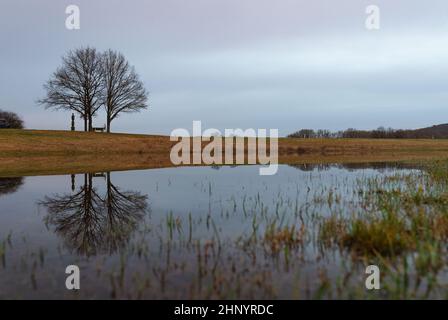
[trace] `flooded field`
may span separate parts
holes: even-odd
[[[400,298],[447,298],[447,259],[448,217],[447,166],[444,161],[428,165],[407,165],[392,163],[316,165],[281,165],[275,176],[258,176],[258,166],[220,167],[193,167],[53,176],[0,178],[0,298],[116,298],[120,299],[211,298],[357,299]],[[65,286],[67,265],[79,265],[81,276],[81,290],[69,291]],[[381,290],[366,290],[366,267],[371,264],[378,265],[381,271]]]

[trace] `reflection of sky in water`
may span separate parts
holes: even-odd
[[[253,210],[258,197],[266,211],[272,213],[279,209],[282,214],[290,214],[295,205],[303,206],[315,200],[315,196],[332,189],[345,195],[346,199],[353,197],[352,189],[357,179],[377,175],[379,171],[372,169],[355,170],[351,171],[334,167],[323,170],[304,171],[288,166],[282,166],[275,176],[258,176],[258,166],[242,166],[238,167],[223,167],[216,169],[201,167],[119,172],[111,173],[112,182],[122,190],[132,190],[147,194],[151,213],[149,223],[156,225],[165,219],[167,214],[187,220],[189,213],[194,217],[204,217],[210,214],[217,225],[227,234],[238,234],[251,227],[251,221],[243,217],[243,201],[247,211]],[[26,177],[25,182],[16,193],[0,196],[0,234],[6,235],[10,232],[32,238],[35,245],[47,245],[57,241],[41,220],[45,214],[45,208],[36,204],[46,196],[67,193],[72,193],[70,175],[62,176]],[[93,178],[93,185],[102,195],[105,191],[105,179],[101,177]],[[76,175],[76,189],[82,184],[83,175]],[[323,206],[321,213],[326,214]]]
[[[258,166],[240,166],[215,169],[207,167],[197,167],[119,172],[111,172],[111,181],[121,191],[135,191],[147,196],[150,212],[145,221],[138,222],[136,232],[146,225],[152,230],[148,241],[152,242],[169,240],[165,222],[169,214],[182,221],[184,237],[188,230],[188,222],[190,213],[192,218],[194,238],[206,240],[211,238],[216,231],[209,225],[213,223],[218,227],[220,240],[232,243],[241,235],[248,235],[252,230],[252,216],[265,210],[265,218],[260,220],[261,227],[270,221],[270,217],[278,215],[285,224],[296,221],[293,216],[297,208],[321,215],[328,214],[328,205],[325,198],[319,198],[330,191],[341,196],[343,209],[348,213],[356,206],[356,185],[358,180],[377,175],[392,174],[398,171],[391,169],[350,169],[339,167],[326,167],[322,170],[307,167],[300,170],[291,166],[280,166],[278,173],[273,176],[258,176]],[[28,252],[45,248],[47,268],[53,263],[55,268],[75,262],[88,267],[92,262],[69,250],[61,236],[56,234],[54,226],[45,224],[46,208],[38,203],[47,197],[73,193],[70,175],[61,176],[25,177],[23,183],[15,193],[0,195],[0,242],[11,232],[14,239],[27,239],[22,241],[15,241],[12,255],[9,259],[16,262]],[[0,268],[0,285],[14,287],[20,292],[15,283],[20,277],[19,273],[5,277],[6,271]],[[95,177],[92,183],[100,196],[106,193],[106,179],[102,177]],[[76,192],[84,182],[84,175],[76,175]],[[188,253],[179,248],[178,257],[188,257]],[[154,254],[158,251],[156,245],[151,250]],[[61,271],[59,277],[63,279],[64,275]],[[306,251],[315,250],[310,246]],[[173,240],[178,239],[175,233]]]

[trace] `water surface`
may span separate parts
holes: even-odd
[[[0,298],[313,298],[318,293],[324,277],[335,283],[347,270],[343,251],[323,249],[316,237],[320,219],[336,212],[348,217],[360,207],[359,190],[366,179],[414,171],[418,169],[394,164],[353,165],[282,165],[275,176],[258,176],[259,166],[217,167],[192,167],[104,173],[90,173],[73,175],[0,178],[0,241],[2,248],[0,271]],[[73,264],[79,266],[81,271],[81,290],[76,292],[65,289],[65,267]],[[278,232],[285,228],[294,229],[294,243],[285,247]],[[361,280],[364,272],[362,265],[348,267],[350,273],[358,273]],[[365,284],[360,280],[360,288]]]

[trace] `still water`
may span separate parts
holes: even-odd
[[[358,192],[360,187],[367,178],[417,170],[389,164],[371,165],[281,166],[275,176],[258,176],[259,166],[217,167],[195,167],[53,176],[0,178],[0,298],[68,298],[130,298],[313,298],[320,290],[322,274],[333,282],[337,282],[344,272],[359,273],[362,280],[362,265],[347,265],[344,253],[338,250],[322,248],[317,238],[319,219],[335,212],[348,216],[360,207]],[[81,290],[67,291],[65,270],[68,265],[78,265],[81,275]],[[287,246],[271,230],[294,230],[294,237]]]

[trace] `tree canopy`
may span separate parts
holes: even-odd
[[[103,53],[99,52],[94,48],[88,47],[69,51],[62,59],[62,64],[44,85],[46,96],[37,102],[47,108],[67,110],[77,113],[84,121],[84,131],[93,131],[93,120],[101,107],[105,107],[106,115],[107,129],[109,133],[111,122],[121,113],[135,112],[147,108],[148,94],[134,69],[120,52],[109,50]]]
[[[0,110],[0,128],[7,129],[23,129],[24,127],[24,123],[23,121],[16,113],[5,111]]]

